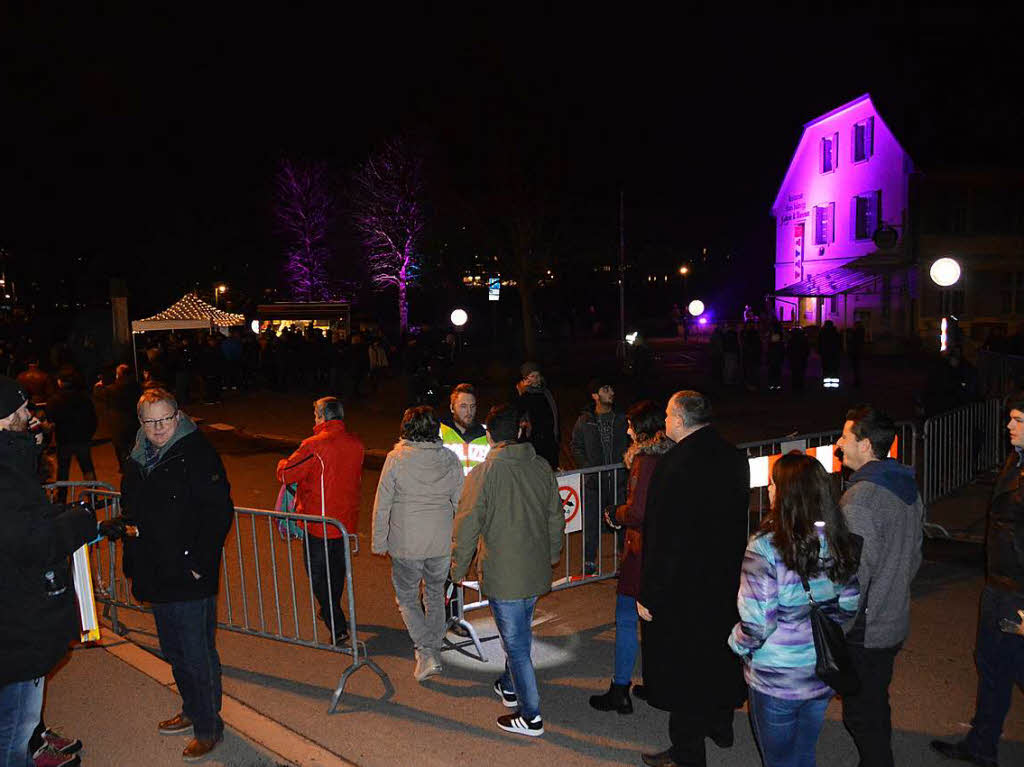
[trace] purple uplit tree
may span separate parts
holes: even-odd
[[[367,263],[373,284],[379,289],[397,286],[400,332],[404,334],[408,327],[408,289],[418,276],[420,255],[416,250],[425,224],[423,196],[422,161],[412,154],[404,142],[394,139],[372,156],[354,176],[354,189],[352,203],[354,222],[367,252]]]
[[[334,200],[329,190],[327,171],[322,163],[301,164],[285,159],[281,164],[277,174],[274,212],[280,232],[287,238],[285,271],[285,279],[293,299],[297,301],[321,301],[334,299],[327,266],[332,257],[328,236],[334,216]]]

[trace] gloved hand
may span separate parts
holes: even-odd
[[[126,537],[127,520],[122,516],[118,516],[113,518],[103,521],[98,524],[98,534],[105,537],[109,540],[114,541]]]

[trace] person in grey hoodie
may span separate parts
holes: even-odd
[[[460,460],[443,445],[439,436],[439,420],[432,407],[420,406],[405,410],[400,429],[401,439],[387,455],[378,484],[373,513],[372,550],[374,554],[390,554],[392,562],[392,579],[399,608],[415,649],[415,679],[421,681],[442,671],[440,652],[445,631],[444,588],[449,569],[454,514],[461,494],[464,477]],[[421,582],[425,593],[422,607],[419,599]]]
[[[923,504],[916,485],[913,469],[887,457],[896,435],[895,424],[887,415],[867,404],[849,410],[836,449],[841,452],[843,466],[853,471],[840,505],[851,531],[865,540],[858,575],[861,591],[861,608],[847,639],[862,686],[860,693],[843,698],[843,720],[858,749],[861,765],[868,767],[893,767],[891,743],[891,712],[888,693],[895,659],[909,632],[910,585],[922,561]]]

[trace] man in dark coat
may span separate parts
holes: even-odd
[[[986,541],[986,582],[982,595],[976,643],[976,666],[979,677],[975,710],[970,731],[962,740],[952,742],[933,740],[930,747],[949,758],[977,765],[996,765],[1003,726],[1012,702],[1014,685],[1024,682],[1024,581],[1024,391],[1017,391],[1006,398],[1009,415],[1007,430],[1013,447],[995,484],[989,508]]]
[[[527,440],[534,446],[536,453],[545,459],[553,470],[557,471],[559,460],[559,424],[558,411],[553,395],[546,385],[538,365],[534,362],[526,362],[520,367],[521,378],[516,387],[516,403],[521,413],[528,417],[530,428]]]
[[[588,385],[592,400],[579,416],[572,431],[571,448],[574,464],[579,469],[619,463],[629,445],[626,415],[614,407],[614,387],[603,378],[594,378]],[[620,469],[584,474],[583,491],[585,552],[584,563],[584,575],[592,575],[599,571],[597,557],[600,535],[600,512],[608,505],[619,505],[625,499],[626,473]]]
[[[142,392],[135,375],[128,364],[121,364],[116,367],[115,382],[110,388],[108,397],[109,415],[109,425],[112,442],[121,473],[123,474],[138,430],[137,411],[137,404]]]
[[[47,403],[47,417],[54,425],[57,450],[57,481],[68,481],[71,461],[75,457],[84,480],[96,480],[96,474],[91,455],[90,443],[97,427],[97,420],[95,408],[89,395],[75,384],[73,371],[65,370],[58,376],[58,391]],[[58,500],[63,503],[66,499],[67,487],[58,490]]]
[[[841,344],[841,339],[838,331],[831,320],[827,320],[820,329],[818,339],[818,347],[822,368],[823,388],[830,389],[839,388],[839,379]]]
[[[222,547],[234,516],[228,480],[220,457],[191,419],[181,413],[172,394],[157,388],[146,391],[139,400],[138,416],[142,426],[125,469],[121,489],[122,517],[117,518],[125,535],[124,570],[137,600],[151,603],[162,653],[170,664],[182,701],[182,712],[157,726],[162,734],[184,734],[192,731],[194,736],[182,754],[186,761],[195,761],[211,751],[222,740],[221,697],[221,666],[215,644],[216,606]]]
[[[749,467],[745,456],[710,426],[711,408],[706,396],[694,391],[681,391],[672,396],[666,409],[666,434],[677,443],[657,464],[649,486],[644,527],[643,576],[637,608],[642,620],[643,678],[649,704],[671,712],[669,723],[671,747],[662,753],[642,755],[645,764],[666,767],[682,765],[703,767],[706,763],[704,739],[709,736],[720,748],[733,745],[732,714],[746,694],[740,662],[732,655],[723,639],[738,619],[736,601],[746,541],[749,492]]]
[[[45,677],[66,653],[71,642],[78,637],[79,619],[68,556],[97,535],[96,519],[88,505],[49,504],[37,479],[36,466],[41,451],[36,438],[28,429],[31,419],[24,391],[11,379],[0,375],[0,577],[5,585],[0,591],[0,723],[0,758],[13,764],[33,764],[28,744],[41,718]]]

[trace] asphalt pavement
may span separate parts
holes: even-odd
[[[444,652],[445,674],[420,684],[412,678],[413,650],[395,604],[387,560],[369,555],[368,536],[360,533],[361,551],[353,559],[360,638],[391,680],[387,686],[365,668],[350,678],[336,714],[328,714],[329,698],[350,658],[336,653],[222,631],[217,636],[223,665],[227,740],[208,763],[228,765],[460,765],[486,763],[495,766],[640,764],[640,752],[667,747],[667,714],[636,700],[633,716],[594,712],[586,703],[589,695],[606,690],[611,670],[614,633],[614,580],[589,584],[546,596],[537,606],[534,649],[547,734],[535,740],[503,733],[494,722],[505,710],[490,688],[504,660],[489,610],[469,614],[483,641],[484,663],[453,647]],[[911,635],[897,661],[891,692],[897,765],[949,765],[926,747],[931,737],[963,736],[972,712],[976,679],[972,658],[978,598],[982,584],[980,548],[975,542],[928,543],[925,563],[914,584]],[[182,740],[156,735],[155,722],[176,712],[176,696],[159,654],[150,616],[125,613],[129,643],[107,634],[107,648],[78,648],[52,679],[46,707],[47,723],[84,739],[83,765],[179,764]],[[220,407],[199,408],[207,424],[241,422],[252,434],[266,421],[285,439],[276,444],[225,430],[208,430],[225,460],[236,506],[269,507],[276,493],[273,466],[311,426],[308,396],[273,395],[230,400]],[[354,402],[349,417],[372,447],[389,447],[400,406]],[[832,701],[818,748],[819,764],[840,767],[857,764],[856,752],[840,721],[841,703]],[[744,711],[736,713],[736,746],[724,751],[708,743],[709,765],[758,765],[759,761]],[[1002,764],[1024,764],[1024,697],[1017,690],[1004,733]],[[365,470],[360,528],[367,530],[378,473]],[[109,444],[94,448],[100,478],[116,483],[116,470]],[[947,504],[951,516],[969,522],[976,517],[977,497]]]

